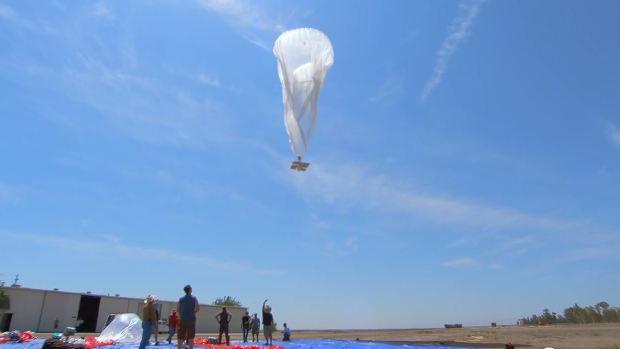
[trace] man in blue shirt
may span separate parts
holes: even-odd
[[[197,299],[192,294],[192,289],[190,285],[186,285],[184,288],[185,296],[180,298],[177,307],[177,311],[179,315],[179,328],[177,336],[178,337],[177,348],[180,349],[183,347],[183,342],[186,341],[189,349],[193,349],[194,344],[193,341],[195,334],[196,314],[199,310],[199,304]]]

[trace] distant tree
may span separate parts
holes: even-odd
[[[607,302],[600,302],[593,306],[581,307],[577,304],[575,304],[571,307],[564,309],[563,315],[560,315],[547,309],[543,310],[542,314],[538,315],[535,314],[528,318],[528,317],[520,319],[518,323],[522,325],[544,325],[558,323],[574,323],[579,324],[609,322],[620,322],[620,308],[610,306]]]
[[[604,323],[605,322],[620,322],[620,309],[616,308],[608,308],[603,311],[603,315],[602,315]]]
[[[608,309],[609,308],[609,304],[606,302],[602,301],[602,302],[597,303],[594,307],[601,317],[603,316],[604,311]]]
[[[226,296],[224,297],[220,297],[216,299],[213,303],[213,305],[220,306],[231,306],[235,307],[242,306],[242,304],[235,298],[230,296]]]
[[[542,314],[539,319],[541,325],[548,325],[557,322],[557,317],[555,313],[551,313],[548,309],[544,309]]]

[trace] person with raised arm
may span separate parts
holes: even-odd
[[[263,316],[262,320],[263,324],[263,330],[266,341],[265,345],[273,345],[272,338],[274,328],[273,315],[270,310],[272,310],[270,306],[266,304],[269,299],[265,299],[262,308]]]

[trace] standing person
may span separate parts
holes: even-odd
[[[177,338],[178,338],[177,345],[178,349],[182,348],[184,341],[186,341],[189,349],[193,349],[194,344],[193,340],[195,336],[195,332],[196,314],[199,310],[199,304],[197,299],[192,294],[192,288],[189,284],[184,287],[185,296],[180,298],[177,307],[177,311],[179,314],[179,322]]]
[[[153,323],[157,321],[156,317],[155,300],[155,295],[148,295],[144,302],[142,321],[142,336],[140,344],[138,349],[145,349],[149,342],[151,336],[151,332],[153,327]]]
[[[283,332],[283,337],[282,341],[290,341],[290,338],[291,332],[289,327],[287,327],[287,323],[284,323],[283,326],[284,327]]]
[[[260,323],[261,323],[259,318],[257,317],[257,313],[254,313],[251,322],[252,342],[258,342],[259,340]]]
[[[220,326],[219,325],[219,330],[218,343],[222,345],[222,334],[225,333],[226,340],[226,344],[228,345],[230,344],[229,331],[229,323],[232,318],[232,315],[227,312],[226,307],[223,307],[221,312],[220,313],[216,315],[216,319]]]
[[[248,312],[246,311],[244,316],[242,318],[242,325],[243,337],[243,341],[245,344],[248,340],[248,336],[250,328],[250,317]]]
[[[176,329],[178,325],[178,317],[176,309],[173,309],[171,313],[168,318],[168,325],[169,329],[168,331],[169,335],[167,340],[170,345],[171,343],[172,338],[176,332]]]
[[[156,320],[152,325],[155,342],[155,345],[158,346],[159,344],[158,340],[159,326],[160,315],[159,310],[159,305],[156,300],[154,303],[154,304],[156,315]]]
[[[263,326],[264,336],[266,340],[265,345],[272,345],[272,338],[274,326],[273,325],[273,316],[271,312],[271,307],[268,305],[266,305],[268,299],[266,299],[263,304],[262,308],[263,312]]]

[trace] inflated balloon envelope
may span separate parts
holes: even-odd
[[[309,141],[315,131],[318,113],[318,98],[327,73],[334,61],[334,55],[332,46],[328,37],[318,30],[310,28],[301,28],[284,32],[279,36],[274,45],[273,51],[278,63],[278,73],[282,86],[284,110],[284,120],[291,147],[298,160],[291,163],[291,169],[305,171],[309,165],[301,160],[307,148]]]

